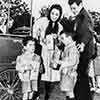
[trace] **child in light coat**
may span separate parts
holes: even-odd
[[[60,69],[61,73],[61,77],[60,86],[61,90],[65,92],[66,94],[66,100],[75,100],[74,94],[73,89],[74,91],[74,87],[77,79],[77,71],[76,73],[78,62],[79,64],[79,53],[75,43],[72,38],[72,34],[70,33],[66,33],[62,32],[59,38],[60,41],[65,45],[64,50],[62,54],[61,60],[55,60],[55,64],[56,63],[61,65]]]
[[[35,39],[30,36],[28,36],[24,38],[22,42],[23,44],[24,51],[21,55],[17,57],[16,64],[16,69],[18,72],[19,77],[22,82],[22,88],[23,96],[23,100],[30,100],[28,99],[32,100],[33,93],[36,91],[38,91],[38,81],[39,81],[38,79],[40,68],[41,61],[40,56],[38,56],[35,52],[36,42],[37,44],[36,39]]]

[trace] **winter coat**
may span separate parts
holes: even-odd
[[[93,39],[93,32],[92,34],[93,27],[93,23],[91,18],[87,11],[83,8],[82,9],[77,17],[76,17],[74,30],[75,32],[75,41],[78,43],[82,43],[82,41],[85,45],[85,47],[83,53],[81,55],[85,57],[87,59],[93,58],[92,57],[95,53],[95,45]]]
[[[39,80],[38,79],[38,77],[40,65],[41,60],[40,62],[40,57],[38,55],[34,54],[35,55],[30,54],[30,55],[26,53],[23,53],[23,54],[17,57],[16,64],[16,70],[18,71],[19,77],[21,80],[22,81]]]
[[[44,18],[41,18],[35,22],[34,26],[33,27],[33,37],[38,38],[36,39],[40,40],[40,44],[42,45],[42,54],[41,54],[43,59],[43,63],[45,68],[45,72],[46,73],[42,74],[41,80],[54,82],[55,81],[60,81],[60,72],[57,70],[52,69],[50,66],[51,65],[50,62],[52,58],[54,53],[55,53],[57,59],[59,59],[60,52],[56,46],[54,51],[53,46],[54,48],[53,41],[53,36],[54,35],[50,34],[49,35],[45,37],[46,29],[47,29],[49,23],[49,19],[48,21],[47,17],[42,17]],[[63,30],[62,26],[58,21],[58,31],[57,35],[59,35],[59,33]],[[45,44],[42,40],[45,38],[46,38],[46,42]]]
[[[76,81],[77,77],[77,72],[76,71],[79,61],[79,56],[80,56],[77,48],[75,44],[75,42],[72,42],[66,46],[65,47],[62,57],[62,62],[60,70],[61,70],[61,80],[60,84],[61,82],[60,86],[62,91],[73,91]]]

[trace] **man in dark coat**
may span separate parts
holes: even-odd
[[[88,71],[89,63],[91,59],[95,52],[95,46],[93,40],[93,32],[92,34],[93,25],[92,20],[90,16],[86,10],[84,8],[82,2],[82,0],[69,0],[68,2],[72,11],[75,16],[75,21],[74,28],[75,36],[74,38],[77,44],[78,49],[80,52],[80,60],[77,71],[78,75],[76,84],[75,89],[75,94],[76,100],[89,100],[93,99],[91,97],[89,84]]]

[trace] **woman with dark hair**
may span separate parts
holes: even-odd
[[[57,39],[60,33],[63,29],[62,25],[59,22],[62,15],[62,8],[59,4],[55,4],[51,6],[49,10],[48,15],[47,17],[43,17],[37,20],[33,26],[33,37],[37,38],[40,43],[42,46],[42,52],[41,56],[42,56],[45,69],[45,73],[43,74],[41,78],[42,78],[42,79],[45,83],[45,100],[48,100],[49,96],[48,91],[49,93],[50,88],[50,84],[52,83],[59,82],[60,80],[60,72],[57,70],[52,69],[55,67],[56,69],[57,65],[57,64],[52,63],[52,59],[56,59],[55,58],[59,59],[60,51],[57,46]]]

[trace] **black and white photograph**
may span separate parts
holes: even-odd
[[[100,100],[100,4],[100,0],[0,0],[0,100]]]

